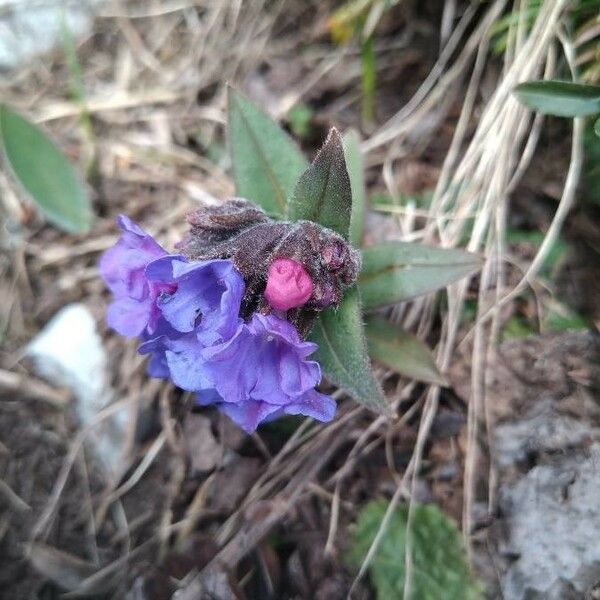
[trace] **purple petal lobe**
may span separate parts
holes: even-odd
[[[149,283],[144,272],[147,264],[166,253],[152,238],[126,216],[122,215],[118,219],[118,224],[122,231],[121,237],[114,246],[106,251],[100,259],[99,268],[101,276],[112,293],[114,298],[108,312],[108,325],[120,334],[129,337],[134,337],[142,334],[146,328],[153,330],[159,315],[154,301],[162,289]]]
[[[202,353],[205,363],[205,373],[222,400],[216,404],[226,414],[247,431],[253,431],[258,424],[284,414],[302,414],[323,421],[331,420],[335,412],[335,403],[333,399],[315,391],[315,386],[319,383],[321,375],[319,364],[314,361],[306,360],[306,356],[315,350],[316,345],[304,342],[300,339],[296,330],[290,323],[273,315],[254,314],[249,323],[240,325],[235,335],[226,342],[205,348]]]
[[[265,421],[276,412],[279,411],[280,407],[259,401],[251,400],[247,400],[238,404],[224,402],[219,405],[220,410],[245,431],[248,433],[253,433],[261,422]]]
[[[231,262],[227,260],[216,260],[188,263],[179,256],[161,258],[148,265],[145,272],[148,279],[156,283],[170,281],[176,285],[176,289],[171,293],[164,293],[157,299],[157,304],[163,316],[178,332],[189,332],[198,329],[199,337],[209,342],[219,341],[231,337],[237,329],[241,301],[245,290],[244,281]]]
[[[334,418],[336,409],[336,404],[332,397],[320,393],[315,390],[311,390],[303,394],[300,402],[288,404],[283,409],[286,414],[292,415],[296,415],[300,414],[306,416],[311,417],[322,422],[329,422]]]

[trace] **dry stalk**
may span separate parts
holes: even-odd
[[[224,546],[213,560],[188,584],[174,595],[175,600],[191,600],[201,597],[203,586],[203,577],[214,571],[219,571],[239,562],[293,507],[309,484],[344,442],[348,429],[348,424],[333,436],[329,428],[323,430],[327,435],[320,436],[320,443],[315,446],[310,454],[304,454],[302,463],[283,490],[262,506],[262,515],[256,515],[254,519],[246,519],[241,528],[229,542]]]
[[[126,398],[110,405],[98,413],[92,422],[79,432],[71,443],[69,450],[57,478],[52,492],[42,513],[37,521],[32,528],[31,540],[45,539],[45,533],[57,508],[62,492],[67,482],[69,474],[87,437],[99,424],[119,411],[134,404],[138,398]]]
[[[562,200],[538,254],[515,289],[504,295],[505,228],[509,197],[525,171],[535,150],[542,121],[538,116],[532,122],[530,113],[510,94],[516,84],[544,73],[549,76],[554,66],[553,44],[561,21],[568,6],[568,0],[545,1],[531,30],[526,32],[523,14],[510,34],[503,72],[494,93],[485,107],[474,135],[464,149],[467,124],[471,121],[477,89],[486,62],[490,28],[505,7],[506,2],[500,0],[492,4],[454,63],[443,76],[431,75],[438,83],[422,92],[364,144],[365,151],[392,142],[384,165],[384,178],[388,184],[394,181],[393,163],[402,153],[402,146],[420,127],[415,121],[440,105],[442,99],[475,59],[463,106],[450,148],[447,154],[424,229],[414,231],[415,221],[409,211],[397,214],[401,230],[412,238],[449,247],[459,246],[467,232],[469,236],[467,247],[470,251],[484,254],[485,262],[479,286],[478,316],[473,332],[472,386],[468,419],[468,444],[465,468],[465,498],[463,526],[469,549],[478,461],[480,424],[484,415],[489,429],[490,415],[486,400],[486,385],[490,375],[488,368],[498,337],[500,307],[530,284],[537,273],[572,204],[574,189],[580,169],[580,123],[575,123],[572,159]],[[448,291],[448,311],[443,323],[441,339],[437,349],[439,363],[443,370],[448,368],[457,341],[458,329],[468,282],[451,285]],[[433,313],[431,298],[414,303],[404,315],[405,325],[417,326],[420,336],[431,330]],[[405,477],[411,472],[414,481],[436,403],[430,394],[425,407],[413,458]],[[364,573],[386,526],[385,518],[359,573],[359,578]],[[410,588],[411,561],[410,550],[411,507],[409,511],[409,530],[406,559],[407,573],[405,595]],[[402,489],[400,485],[392,500],[392,505],[402,497]],[[466,228],[469,221],[473,223],[471,233]],[[493,316],[490,327],[483,322]],[[566,55],[569,50],[563,39]]]

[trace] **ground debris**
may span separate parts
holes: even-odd
[[[498,473],[498,517],[490,533],[496,549],[496,564],[502,566],[500,579],[503,597],[507,600],[562,598],[586,600],[600,580],[600,548],[597,543],[600,535],[600,481],[597,476],[600,460],[599,361],[600,341],[595,334],[582,332],[532,337],[504,344],[501,349],[489,400],[497,420],[493,434],[493,460]],[[586,378],[572,376],[586,372]]]

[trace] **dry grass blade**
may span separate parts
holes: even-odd
[[[50,386],[44,382],[28,376],[22,375],[13,371],[2,370],[0,372],[0,390],[27,396],[45,401],[59,409],[64,409],[68,404],[71,398],[71,393],[66,390],[62,391]]]
[[[29,558],[37,570],[56,583],[62,588],[72,591],[78,588],[85,579],[93,574],[97,570],[96,566],[77,557],[42,543],[38,542],[34,542],[30,546],[28,553]]]
[[[507,0],[496,0],[488,10],[485,16],[477,26],[475,30],[469,37],[454,63],[444,74],[444,69],[452,55],[462,40],[475,13],[475,6],[470,6],[461,19],[459,25],[455,28],[437,62],[427,78],[408,104],[366,141],[361,146],[366,153],[392,141],[395,153],[400,154],[400,146],[403,141],[422,131],[422,121],[455,94],[458,88],[457,81],[460,81],[476,53],[482,40],[487,34],[492,25],[501,13]]]
[[[90,424],[80,431],[71,443],[69,451],[64,461],[63,466],[58,476],[51,494],[44,510],[39,518],[32,528],[31,538],[35,540],[42,538],[57,508],[60,497],[65,486],[72,467],[87,437],[96,426],[119,411],[135,403],[137,401],[136,397],[119,401],[112,404],[101,411]]]
[[[2,496],[6,504],[8,504],[11,509],[17,512],[23,513],[31,510],[31,506],[20,497],[4,480],[0,479],[0,496]]]
[[[104,499],[97,511],[96,519],[101,522],[109,506],[114,502],[126,494],[138,483],[157,457],[163,448],[167,438],[165,431],[162,431],[156,438],[144,454],[141,462],[129,478],[121,485]]]
[[[288,513],[298,500],[304,491],[344,441],[344,428],[335,436],[325,430],[320,442],[310,454],[304,456],[303,464],[282,491],[275,495],[268,504],[268,509],[265,515],[255,521],[247,520],[236,534],[220,551],[217,555],[203,570],[200,574],[174,595],[175,600],[190,600],[200,597],[203,588],[202,579],[206,574],[223,569],[227,569],[229,565],[236,564]]]
[[[515,289],[502,297],[505,228],[509,195],[521,177],[537,143],[541,119],[531,120],[530,114],[510,94],[516,84],[552,67],[552,45],[568,5],[566,0],[544,2],[530,31],[526,32],[521,18],[510,37],[512,46],[506,51],[504,71],[493,94],[484,109],[473,137],[463,151],[466,125],[472,115],[475,94],[485,61],[491,26],[504,7],[505,2],[494,2],[449,72],[459,67],[463,70],[478,47],[477,57],[460,118],[435,191],[425,228],[412,234],[430,243],[440,240],[443,246],[456,247],[468,232],[468,250],[485,255],[486,261],[480,283],[478,317],[476,323],[472,370],[472,390],[469,404],[468,443],[465,477],[465,505],[463,523],[466,539],[469,547],[478,460],[478,437],[482,416],[488,413],[485,400],[487,370],[486,363],[497,337],[499,308],[533,280],[570,207],[580,168],[580,124],[575,124],[573,153],[563,195],[552,224],[538,254]],[[369,148],[394,139],[388,154],[388,164],[396,158],[401,141],[409,137],[415,126],[410,120],[429,108],[431,102],[440,98],[451,79],[447,74],[441,78],[422,105],[413,112],[407,123],[390,123],[387,131],[378,134],[365,145]],[[468,281],[450,287],[447,313],[438,352],[442,369],[447,368],[457,340],[458,327]],[[429,300],[414,303],[407,317],[410,323],[418,322],[421,334],[430,330],[432,313],[427,308]],[[414,224],[407,215],[399,215],[401,226],[409,232]],[[481,319],[495,318],[490,329],[484,328]],[[470,233],[465,229],[469,218],[473,223]],[[415,457],[422,444],[418,442]],[[428,430],[421,428],[420,437]]]

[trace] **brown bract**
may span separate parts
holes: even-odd
[[[242,317],[247,318],[256,311],[266,314],[272,310],[264,298],[264,294],[269,266],[276,258],[290,258],[302,264],[312,279],[314,286],[313,294],[304,306],[287,311],[287,317],[297,328],[302,336],[307,335],[317,314],[326,308],[339,305],[344,289],[355,282],[360,268],[360,254],[340,236],[330,230],[310,221],[286,222],[273,220],[252,202],[239,198],[231,198],[216,206],[205,206],[188,215],[187,220],[191,227],[190,232],[178,246],[184,255],[190,260],[231,259],[244,278],[246,285],[246,291],[242,304]]]

